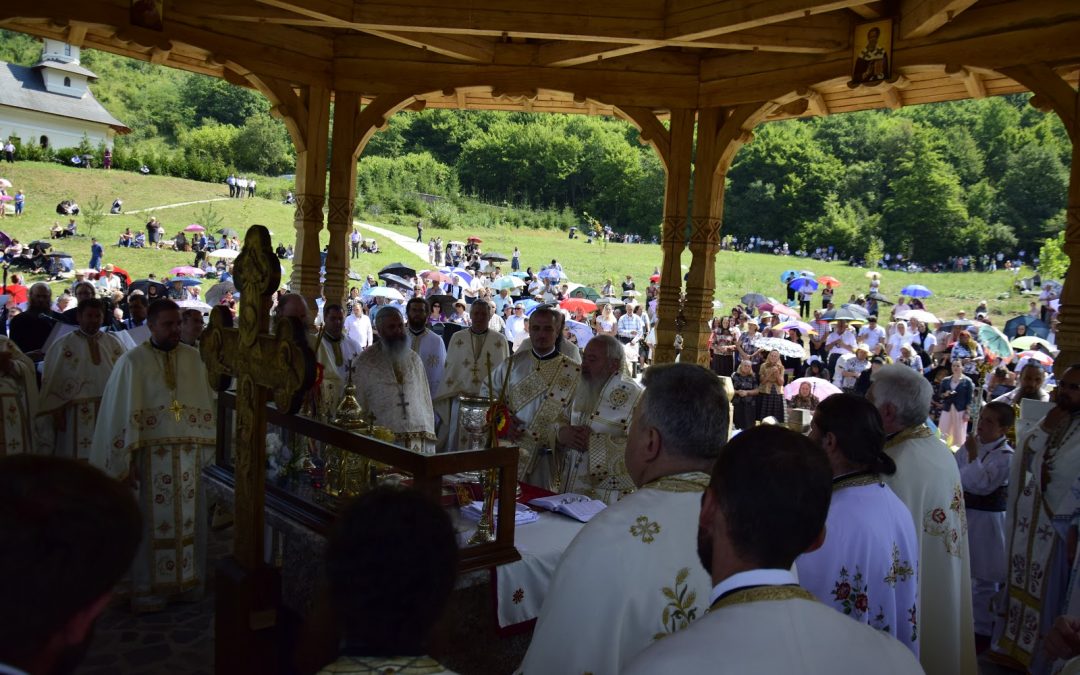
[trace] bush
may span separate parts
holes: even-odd
[[[439,201],[429,207],[427,211],[427,216],[431,225],[436,228],[441,229],[454,229],[460,222],[458,210],[451,204],[443,201]]]

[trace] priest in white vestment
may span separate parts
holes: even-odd
[[[893,636],[918,658],[919,652],[918,575],[918,539],[909,510],[883,481],[896,471],[895,462],[884,452],[885,434],[879,413],[869,401],[857,395],[841,394],[828,397],[819,404],[812,420],[809,438],[824,448],[833,471],[833,491],[826,524],[826,538],[823,546],[815,551],[803,554],[796,561],[799,583],[822,602],[854,620]]]
[[[779,426],[762,426],[739,433],[720,454],[699,511],[697,549],[702,564],[711,574],[710,610],[686,630],[651,645],[623,671],[626,675],[717,674],[744,675],[765,674],[835,675],[839,674],[912,675],[923,673],[917,660],[899,641],[845,617],[814,598],[789,569],[799,554],[815,550],[826,536],[825,525],[829,509],[832,471],[823,451],[806,437]],[[623,579],[631,588],[637,580]]]
[[[1007,594],[1003,634],[997,639],[995,650],[1038,674],[1050,672],[1051,662],[1042,648],[1042,641],[1057,616],[1065,612],[1071,562],[1067,544],[1068,529],[1074,525],[1074,497],[1072,490],[1080,473],[1080,368],[1069,368],[1060,378],[1056,392],[1056,405],[1027,437],[1019,440],[1021,451],[1014,461],[1010,477],[1008,503],[1009,517]]]
[[[44,371],[39,397],[38,415],[46,417],[39,426],[43,443],[47,443],[45,436],[50,436],[52,452],[58,456],[89,460],[102,395],[115,363],[127,351],[115,332],[101,332],[105,311],[103,302],[95,297],[79,302],[76,316],[79,328],[54,342],[47,351],[43,361]]]
[[[556,445],[556,436],[559,426],[569,420],[571,404],[578,381],[580,366],[558,351],[558,313],[549,307],[535,309],[528,324],[533,347],[528,351],[515,353],[496,368],[492,380],[495,391],[490,394],[487,381],[481,387],[481,396],[504,397],[512,417],[507,435],[508,442],[520,448],[518,471],[519,480],[556,492],[562,491],[559,481],[563,475],[562,454],[550,452]]]
[[[321,334],[314,340],[318,347],[316,354],[318,362],[322,367],[322,378],[319,390],[319,412],[331,419],[342,397],[347,377],[347,367],[360,352],[359,345],[344,334],[344,310],[339,304],[327,304],[323,310],[323,325]]]
[[[634,490],[635,486],[627,471],[625,460],[627,435],[633,410],[643,390],[639,384],[624,374],[625,353],[622,344],[610,335],[594,337],[585,348],[581,367],[581,378],[576,389],[569,423],[560,427],[558,436],[560,445],[568,455],[564,464],[568,473],[562,483],[568,492],[580,494],[612,504]]]
[[[456,332],[451,338],[447,353],[442,384],[433,403],[438,422],[438,449],[451,451],[459,449],[459,424],[460,396],[479,396],[483,386],[493,375],[494,371],[507,357],[509,352],[508,343],[504,336],[490,328],[491,307],[488,301],[476,300],[470,307],[470,329]]]
[[[206,511],[201,482],[201,469],[213,460],[216,432],[214,401],[204,365],[196,349],[180,343],[180,310],[171,300],[157,300],[150,306],[148,323],[152,339],[118,358],[102,395],[103,405],[99,412],[90,463],[133,485],[143,514],[144,534],[131,574],[133,608],[141,612],[161,609],[168,599],[199,592],[205,579]]]
[[[0,408],[3,412],[0,434],[0,456],[38,452],[34,430],[34,422],[37,414],[38,392],[35,363],[19,349],[15,342],[6,336],[0,335]]]
[[[975,675],[976,669],[967,523],[959,471],[951,451],[925,424],[930,410],[932,386],[921,374],[903,365],[885,365],[875,374],[868,397],[879,409],[887,435],[886,452],[896,463],[896,473],[884,480],[909,509],[919,538],[919,609],[920,661],[928,675]]]
[[[411,349],[421,357],[429,385],[430,396],[434,400],[442,384],[444,368],[446,360],[446,345],[441,337],[427,328],[427,320],[430,314],[427,301],[422,298],[411,298],[406,305],[406,316],[408,333],[407,338]]]
[[[688,364],[666,364],[649,368],[644,375],[646,388],[634,411],[626,451],[626,467],[638,490],[600,512],[586,524],[567,549],[552,579],[521,671],[525,674],[576,673],[619,674],[646,647],[688,627],[705,613],[710,582],[697,557],[697,518],[709,471],[727,439],[728,403],[718,378],[704,367]]]
[[[975,432],[955,454],[961,476],[969,533],[974,624],[977,637],[988,642],[994,634],[995,617],[1004,609],[995,605],[998,593],[1006,578],[1007,570],[1005,528],[1009,473],[1014,453],[1006,438],[1006,431],[1014,426],[1015,418],[1012,406],[1001,402],[992,402],[981,409]]]
[[[401,313],[397,311],[381,311],[376,315],[375,326],[379,336],[379,342],[358,356],[355,363],[356,373],[354,378],[358,402],[364,410],[374,415],[376,425],[389,428],[395,435],[396,443],[411,450],[424,453],[433,453],[435,448],[434,417],[429,387],[424,368],[419,356],[409,348]]]

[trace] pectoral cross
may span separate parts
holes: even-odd
[[[168,409],[170,411],[174,414],[175,419],[178,423],[181,419],[181,414],[184,407],[179,401],[174,399],[169,406]]]
[[[404,418],[408,419],[408,414],[407,409],[410,404],[405,400],[404,387],[399,382],[399,390],[398,394],[400,399],[398,404],[395,404],[402,408],[402,414]]]

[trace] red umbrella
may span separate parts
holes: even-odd
[[[482,243],[482,239],[476,236],[470,236],[467,241],[471,243]]]
[[[420,273],[420,277],[426,280],[433,281],[440,283],[453,283],[453,277],[436,270],[429,270]]]
[[[649,277],[650,282],[659,282],[661,278],[659,274],[654,274]]]
[[[597,305],[593,302],[585,298],[570,298],[559,302],[560,307],[569,311],[574,312],[580,311],[584,313],[592,312],[597,310]]]
[[[831,276],[821,276],[816,280],[820,283],[828,287],[835,287],[841,285],[841,282],[835,278]]]

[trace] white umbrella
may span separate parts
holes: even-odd
[[[212,258],[228,259],[229,260],[237,258],[240,254],[240,252],[232,249],[224,248],[226,249],[217,249],[207,254],[207,257]]]
[[[573,333],[577,341],[577,345],[580,349],[584,348],[594,335],[593,331],[587,324],[573,320],[567,318],[566,323],[567,329]]]
[[[784,396],[789,399],[797,395],[802,384],[807,382],[811,387],[811,394],[820,401],[830,396],[842,393],[842,390],[830,382],[821,378],[809,377],[805,377],[794,380],[784,387]]]
[[[380,286],[369,289],[365,296],[366,297],[382,297],[399,301],[404,301],[404,297],[400,292],[395,289],[384,286]]]
[[[928,325],[928,326],[933,323],[940,323],[941,321],[938,317],[929,311],[916,309],[912,309],[898,313],[896,318],[900,319],[909,320],[913,318]]]
[[[176,303],[179,308],[186,309],[197,309],[204,313],[209,313],[211,310],[211,306],[204,302],[196,300],[181,300]]]
[[[798,343],[780,338],[769,338],[763,337],[755,340],[752,344],[759,349],[767,351],[778,351],[782,357],[806,358],[806,352],[804,347]]]
[[[14,185],[8,180],[4,178],[0,178],[0,187],[6,188],[10,188]]]

